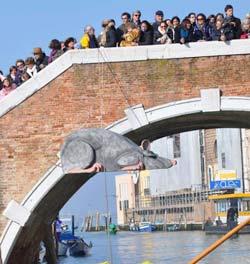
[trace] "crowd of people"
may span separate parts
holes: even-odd
[[[49,47],[51,51],[48,57],[40,47],[33,48],[33,57],[28,57],[26,60],[18,59],[15,65],[11,66],[7,75],[0,71],[0,100],[28,79],[33,77],[41,70],[61,55],[71,49],[81,49],[105,47],[125,47],[142,45],[167,44],[177,43],[182,44],[191,42],[214,41],[228,41],[234,39],[245,39],[250,38],[250,13],[242,20],[234,16],[233,5],[225,5],[224,13],[212,14],[207,17],[202,13],[197,13],[191,12],[182,20],[177,16],[172,17],[171,19],[165,18],[163,11],[159,10],[155,12],[155,20],[152,24],[145,20],[141,19],[142,14],[138,9],[131,14],[127,12],[121,14],[122,23],[117,28],[114,19],[106,19],[102,21],[102,31],[99,36],[95,36],[95,30],[93,26],[89,25],[84,28],[84,34],[78,43],[74,37],[69,37],[64,41],[60,41],[56,39],[51,40]]]

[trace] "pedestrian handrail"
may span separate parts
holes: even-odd
[[[216,241],[211,245],[203,251],[197,256],[191,260],[188,264],[195,264],[213,251],[224,242],[239,231],[247,225],[250,224],[250,217],[244,221],[231,230],[226,234],[220,238],[220,239]]]

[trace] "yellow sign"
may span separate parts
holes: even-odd
[[[215,180],[233,180],[237,179],[237,174],[235,170],[219,170],[218,173],[218,179]]]

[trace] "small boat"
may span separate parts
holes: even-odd
[[[69,254],[72,256],[84,256],[89,254],[91,247],[92,249],[92,245],[91,241],[90,244],[85,243],[83,239],[79,239],[77,240],[76,240],[74,244],[71,246],[70,246],[69,250]]]
[[[110,224],[109,227],[109,233],[112,234],[116,234],[117,232],[117,226],[114,224]]]
[[[180,230],[180,229],[179,225],[175,224],[174,224],[172,225],[171,225],[167,227],[167,231],[171,232]]]
[[[138,230],[141,232],[151,232],[156,230],[156,225],[155,225],[150,222],[140,222],[139,225]]]

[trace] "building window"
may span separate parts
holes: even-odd
[[[217,158],[217,140],[215,140],[214,145],[214,156],[216,160]]]
[[[221,153],[222,167],[224,170],[226,167],[226,159],[224,151],[223,153]]]
[[[129,201],[127,200],[125,200],[123,201],[124,209],[128,209],[129,207]]]
[[[144,196],[149,196],[150,194],[150,189],[149,188],[145,188],[144,191]]]
[[[213,169],[211,165],[208,165],[208,176],[209,182],[210,182],[214,180],[213,173]]]
[[[174,158],[178,158],[181,157],[181,153],[180,142],[180,134],[177,134],[173,136],[173,150]]]
[[[122,209],[122,201],[119,201],[119,208],[121,212]]]

